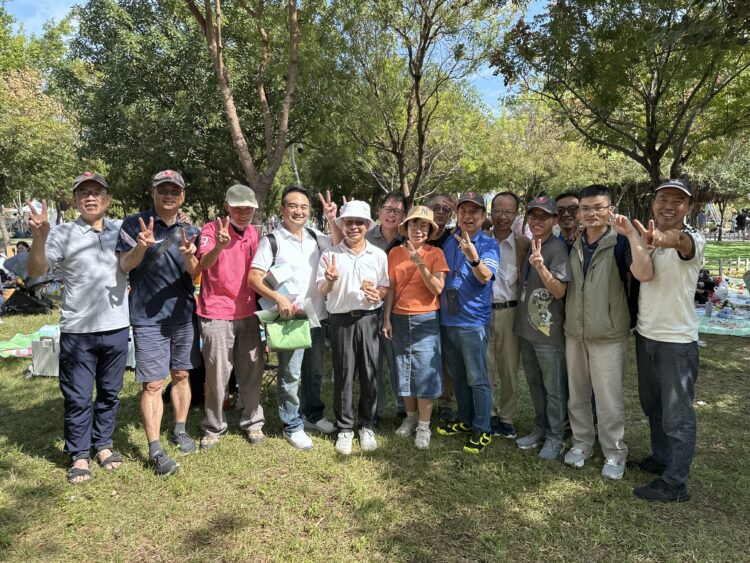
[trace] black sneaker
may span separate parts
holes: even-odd
[[[184,454],[192,453],[196,451],[197,447],[196,443],[190,435],[186,432],[176,433],[172,431],[169,438],[170,442],[178,446],[180,452]]]
[[[503,437],[509,439],[514,439],[517,435],[516,430],[513,424],[502,422],[498,416],[492,416],[491,419],[491,433],[493,437]]]
[[[684,484],[678,486],[672,485],[660,478],[657,478],[647,485],[635,488],[633,492],[636,497],[651,502],[660,502],[664,503],[679,502],[686,502],[692,497]]]
[[[453,421],[447,422],[437,427],[437,433],[443,436],[450,436],[460,434],[469,434],[473,431],[472,427],[466,425],[459,421],[455,420]]]
[[[471,436],[467,440],[463,450],[465,453],[477,454],[481,453],[492,441],[492,437],[490,433],[487,433],[476,430],[474,430]]]
[[[651,455],[650,455],[643,459],[638,461],[627,461],[625,466],[631,469],[636,469],[657,475],[661,475],[666,468],[666,465],[658,461]]]
[[[441,423],[445,423],[453,421],[453,413],[451,409],[447,407],[438,407],[438,418]]]
[[[164,451],[159,451],[154,456],[149,459],[149,461],[157,475],[163,477],[174,474],[179,468],[179,464],[169,457],[168,457]]]

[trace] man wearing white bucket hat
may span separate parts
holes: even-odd
[[[365,233],[375,227],[368,203],[356,200],[345,203],[335,223],[343,232],[344,240],[323,253],[318,267],[317,284],[320,293],[327,298],[326,304],[330,320],[332,360],[334,376],[334,409],[338,431],[336,451],[344,456],[351,453],[355,422],[353,403],[353,385],[355,368],[359,375],[360,395],[358,414],[360,447],[364,451],[371,451],[377,448],[373,427],[377,405],[377,363],[379,351],[379,314],[389,285],[386,253],[365,240]]]

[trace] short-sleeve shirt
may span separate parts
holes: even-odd
[[[246,226],[244,230],[240,231],[230,224],[228,228],[230,242],[219,254],[213,266],[201,272],[201,288],[197,300],[197,314],[204,318],[220,320],[235,320],[247,318],[253,315],[257,308],[254,291],[248,286],[247,280],[251,263],[258,247],[259,234],[257,228],[251,225]],[[202,228],[198,245],[197,258],[211,251],[216,245],[217,221],[211,221]]]
[[[497,272],[500,261],[500,250],[494,238],[479,230],[472,240],[480,259],[492,273],[492,279],[488,282],[483,284],[475,276],[470,264],[461,250],[455,237],[451,237],[446,240],[443,250],[449,269],[446,279],[445,287],[440,297],[441,307],[441,324],[447,326],[471,327],[487,325],[491,321],[492,283]],[[458,290],[459,303],[460,307],[458,313],[451,313],[448,308],[446,291],[454,288]],[[456,228],[456,233],[460,236],[461,230]]]
[[[389,287],[386,255],[382,250],[367,242],[364,250],[358,255],[351,251],[344,241],[324,251],[318,266],[316,284],[325,281],[325,271],[326,267],[323,258],[330,261],[332,256],[335,256],[337,268],[340,277],[334,284],[331,292],[327,295],[326,306],[329,313],[333,314],[346,313],[356,310],[374,310],[382,306],[382,302],[376,303],[368,302],[362,289],[363,282],[367,280],[373,283],[376,287]]]
[[[392,249],[400,244],[405,240],[398,232],[395,237],[389,242],[383,237],[381,227],[380,225],[376,225],[375,228],[367,232],[364,238],[370,243],[384,251],[387,255]]]
[[[326,319],[328,314],[325,305],[325,301],[317,288],[316,281],[321,253],[331,247],[331,237],[316,230],[315,234],[317,241],[306,229],[302,229],[302,240],[282,226],[275,229],[273,234],[277,243],[276,264],[288,264],[294,273],[294,282],[300,292],[294,303],[301,304],[308,297],[312,302],[318,319]],[[264,236],[260,241],[257,251],[252,261],[252,267],[267,272],[273,263],[273,255],[269,238]]]
[[[115,251],[120,229],[120,221],[104,220],[103,230],[99,233],[79,217],[75,222],[58,225],[51,230],[45,245],[45,253],[50,270],[59,267],[64,279],[65,288],[62,299],[60,326],[61,332],[78,334],[102,332],[124,328],[130,325],[128,309],[126,274],[120,267]]]
[[[517,335],[533,343],[563,345],[564,341],[563,325],[565,304],[563,299],[556,299],[544,284],[539,274],[528,261],[531,251],[530,246],[520,282],[521,290],[515,322],[515,331]],[[551,234],[542,244],[541,251],[545,266],[555,278],[562,282],[569,282],[571,277],[567,245]]]
[[[412,315],[434,311],[440,308],[439,298],[428,289],[416,265],[411,261],[409,251],[401,245],[392,249],[388,256],[388,275],[391,285],[395,290],[395,297],[393,312],[397,314]],[[442,250],[425,244],[423,248],[422,259],[430,273],[448,272],[449,269]]]
[[[156,213],[153,207],[147,211],[129,216],[123,221],[117,246],[117,251],[122,253],[130,251],[137,243],[137,237],[140,232],[139,217],[148,225],[152,216],[154,220],[154,236],[156,243],[146,251],[142,262],[129,273],[131,289],[129,299],[131,325],[146,326],[162,324],[180,324],[192,321],[195,314],[194,287],[192,277],[186,270],[183,257],[179,252],[179,239],[152,264],[148,266],[149,258],[159,247],[163,241],[173,235],[175,229],[185,229],[187,238],[199,235],[199,230],[194,226],[177,222],[169,227]]]
[[[654,268],[653,280],[640,283],[638,310],[637,332],[643,336],[652,340],[675,343],[687,343],[697,341],[699,321],[695,311],[694,296],[705,248],[705,238],[701,232],[691,227],[686,227],[681,230],[693,240],[694,254],[689,260],[681,257],[676,249],[656,248],[651,255]]]

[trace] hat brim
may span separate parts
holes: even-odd
[[[422,217],[417,216],[409,217],[400,223],[398,229],[399,234],[404,237],[408,239],[407,228],[408,222],[412,220],[422,220],[426,221],[430,224],[432,228],[431,233],[428,238],[428,240],[435,240],[437,237],[437,233],[439,229],[438,225],[432,220]]]
[[[246,201],[232,202],[226,201],[226,204],[231,207],[250,207],[255,209],[259,208],[257,202],[253,202],[248,200],[244,200]]]
[[[368,223],[367,231],[371,231],[375,228],[376,224],[370,217],[362,217],[358,215],[348,215],[342,216],[336,218],[334,222],[342,231],[344,227],[342,224],[343,220],[349,218],[356,218],[366,220],[370,223]]]
[[[152,187],[157,187],[163,184],[168,183],[172,184],[183,190],[185,190],[185,186],[176,181],[172,178],[166,178],[161,180],[152,182]]]
[[[681,191],[687,195],[692,198],[694,196],[693,195],[688,189],[683,186],[681,186],[673,184],[663,184],[665,185],[661,185],[655,190],[654,194],[655,193],[663,189],[671,188],[674,189]]]
[[[540,209],[546,213],[552,216],[558,216],[558,214],[556,210],[553,212],[546,208],[542,205],[538,204],[533,204],[528,206],[526,211],[526,215],[528,215],[531,210],[536,209]]]

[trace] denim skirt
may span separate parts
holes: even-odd
[[[442,369],[439,316],[437,311],[420,314],[408,315],[392,314],[393,344],[398,378],[398,396],[413,396],[423,399],[439,398],[442,393]]]

